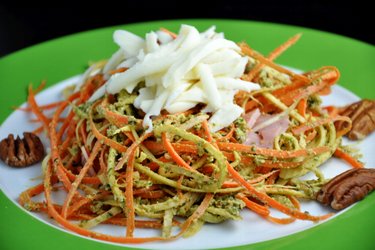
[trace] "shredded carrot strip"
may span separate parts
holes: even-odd
[[[308,143],[313,140],[316,136],[317,135],[317,131],[315,130],[311,130],[313,131],[309,133],[306,138],[306,142]]]
[[[162,27],[161,29],[160,27],[160,30],[166,33],[172,37],[174,40],[177,36],[177,34],[167,29]]]
[[[193,170],[189,164],[187,164],[175,150],[174,148],[168,139],[166,133],[162,133],[162,141],[164,146],[168,153],[177,164],[182,167],[191,170]]]
[[[327,110],[327,111],[329,115],[329,116],[333,117],[338,115],[339,113],[339,108],[338,108],[334,106],[327,106],[322,109],[326,110]]]
[[[224,137],[225,140],[230,140],[233,136],[235,131],[235,127],[232,123],[230,130]]]
[[[243,53],[257,60],[261,63],[270,67],[282,73],[289,75],[294,78],[305,82],[310,82],[310,80],[306,77],[305,76],[296,74],[291,71],[284,68],[274,63],[270,60],[257,53],[251,49],[250,48],[248,45],[244,44],[240,44],[240,47]]]
[[[95,176],[96,177],[86,177],[88,176],[84,177],[83,178],[81,182],[81,183],[86,184],[102,184],[102,183],[99,178]],[[66,177],[72,182],[74,182],[76,180],[77,176],[73,174],[67,169],[64,167],[61,171],[63,172]]]
[[[298,103],[297,108],[298,112],[301,116],[306,117],[307,104],[307,100],[308,99],[304,98]]]
[[[30,107],[32,111],[42,123],[45,130],[48,131],[48,127],[50,122],[49,120],[43,113],[39,107],[35,99],[34,93],[31,85],[29,85],[28,90],[28,102]]]
[[[235,151],[253,154],[260,154],[262,155],[275,157],[282,158],[292,158],[302,156],[306,156],[310,154],[320,154],[326,152],[330,150],[330,148],[326,146],[317,147],[312,149],[302,149],[291,151],[284,151],[265,148],[260,148],[253,146],[249,146],[241,144],[233,143],[227,143],[217,142],[218,146],[220,150],[227,151],[232,151],[237,150]]]
[[[57,101],[59,102],[55,102],[43,105],[39,105],[39,109],[42,110],[47,110],[52,109],[58,107],[61,103],[61,101]],[[18,110],[28,112],[32,111],[31,107],[12,107],[16,110]]]
[[[210,132],[209,126],[207,120],[204,120],[202,123],[203,131],[204,129],[205,135],[206,137],[208,142],[212,142],[213,140],[212,136]]]
[[[309,130],[317,127],[331,122],[340,121],[347,122],[350,126],[341,131],[337,132],[338,133],[337,137],[341,136],[351,130],[351,122],[350,118],[349,118],[345,116],[335,116],[337,117],[332,117],[320,119],[313,122],[308,123],[304,124],[301,125],[292,129],[292,132],[296,135],[298,135],[303,133]]]
[[[55,165],[56,170],[56,174],[61,182],[62,182],[66,190],[70,190],[71,184],[71,183],[64,170],[65,169],[62,163],[60,156],[59,148],[60,142],[55,129],[57,126],[58,119],[69,103],[68,101],[64,101],[58,108],[55,113],[51,121],[50,126],[49,132],[51,147],[51,157],[54,167]]]
[[[18,200],[21,206],[25,207],[27,204],[31,209],[33,206],[33,204],[35,205],[37,203],[33,203],[32,203],[31,198],[44,192],[44,186],[42,182],[41,184],[39,184],[30,188],[29,188],[21,193]],[[36,207],[32,210],[36,210],[40,209],[40,205],[36,205]]]
[[[267,219],[267,220],[277,224],[289,224],[295,221],[297,219],[293,217],[282,218],[278,218],[268,215],[263,218]]]
[[[129,119],[128,117],[115,112],[108,109],[103,105],[102,106],[102,110],[103,108],[105,118],[111,123],[120,128],[123,127],[129,123]],[[141,123],[137,124],[140,125],[140,124]],[[139,127],[138,125],[137,129]]]
[[[272,61],[273,60],[274,60],[278,57],[289,48],[293,45],[298,42],[302,35],[303,34],[299,33],[290,38],[284,43],[278,47],[273,51],[269,54],[268,59]]]
[[[126,168],[126,186],[125,195],[126,209],[125,207],[126,213],[126,222],[127,224],[126,237],[133,237],[133,235],[135,227],[135,214],[133,188],[133,176],[135,157],[137,147],[134,147],[129,155],[129,159],[128,164]]]
[[[262,216],[268,216],[270,213],[269,209],[266,207],[256,203],[250,200],[246,197],[243,195],[237,195],[236,197],[240,199],[245,203],[246,207],[258,214]]]
[[[271,61],[275,60],[278,57],[289,48],[299,40],[302,34],[296,34],[269,54],[268,59]],[[264,64],[260,64],[262,63],[259,64],[247,74],[245,79],[248,81],[252,81],[258,72],[263,68]]]
[[[125,72],[128,68],[120,67],[122,68],[120,68],[113,70],[109,71],[109,74],[112,75],[116,74],[117,73],[121,73]]]
[[[31,132],[35,133],[33,134],[38,134],[44,131],[44,126],[43,125],[41,126]]]
[[[227,164],[228,171],[232,176],[232,177],[248,190],[250,194],[255,196],[258,199],[264,203],[284,213],[296,218],[303,220],[308,220],[317,221],[325,219],[331,216],[333,214],[329,214],[321,216],[314,216],[304,213],[300,212],[297,210],[293,210],[282,204],[273,199],[266,194],[261,192],[257,190],[250,184],[245,180],[243,178],[228,162]]]
[[[357,168],[363,168],[364,166],[364,164],[353,157],[349,154],[345,152],[339,148],[337,148],[334,153],[334,157],[335,156],[342,159],[351,165],[352,167]]]
[[[145,140],[151,136],[152,136],[152,133],[147,133],[143,135],[142,136],[137,142],[133,142],[130,147],[128,147],[126,151],[122,157],[122,158],[118,163],[115,168],[115,170],[117,170],[121,169],[128,160],[130,156],[131,153]]]
[[[77,189],[81,182],[83,178],[86,174],[89,169],[90,168],[91,168],[94,161],[97,155],[101,149],[102,148],[102,144],[98,141],[97,141],[91,153],[89,158],[85,164],[85,165],[81,170],[79,174],[74,181],[71,186],[68,193],[63,206],[62,209],[62,214],[63,218],[67,217],[69,207],[72,200],[77,190]]]
[[[69,218],[72,214],[78,210],[83,206],[91,202],[91,199],[85,197],[81,197],[83,198],[76,199],[76,201],[72,203],[69,207],[68,211],[67,212],[67,218]]]
[[[266,182],[266,184],[271,185],[269,184],[274,184],[279,175],[279,172],[275,172],[271,175],[270,175]]]
[[[90,128],[91,128],[94,135],[99,141],[103,141],[103,143],[115,149],[120,152],[126,152],[127,148],[121,144],[101,134],[94,123],[92,117],[91,113],[90,111],[89,118]]]
[[[228,153],[225,151],[231,152],[235,151],[245,153],[254,154],[258,155],[258,154],[272,157],[283,158],[287,159],[302,156],[315,155],[330,151],[329,147],[325,146],[318,147],[310,149],[302,149],[291,151],[286,151],[263,148],[236,143],[224,142],[217,142],[218,147],[224,155],[230,159],[234,159],[233,153]],[[198,152],[197,146],[188,142],[186,143],[173,143],[173,148],[178,152],[192,153],[195,154]],[[159,143],[151,141],[145,141],[143,144],[150,150],[155,153],[161,153],[164,149]],[[298,166],[299,162],[285,162],[281,164],[286,166]],[[245,156],[244,159],[248,159]]]

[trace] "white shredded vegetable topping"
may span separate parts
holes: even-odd
[[[171,113],[183,112],[201,103],[206,104],[205,112],[213,112],[209,120],[210,128],[213,132],[217,131],[229,125],[243,113],[243,109],[233,102],[234,96],[240,90],[249,92],[260,88],[258,84],[241,80],[240,78],[244,73],[248,58],[240,54],[240,48],[233,42],[224,38],[223,33],[216,33],[214,26],[201,33],[194,27],[183,24],[175,40],[166,32],[160,31],[147,33],[144,39],[127,31],[117,30],[114,34],[114,41],[120,48],[107,63],[103,71],[108,80],[101,88],[96,91],[89,101],[94,101],[107,93],[114,94],[125,88],[130,93],[141,83],[139,94],[134,103],[135,107],[143,110],[146,114],[142,125],[149,131],[153,130],[151,117],[159,115],[163,109]],[[124,67],[128,69],[124,72],[118,73],[110,76],[109,71]]]

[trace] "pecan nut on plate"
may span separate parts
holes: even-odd
[[[335,177],[325,184],[322,188],[317,194],[316,199],[320,202],[325,205],[330,205],[333,209],[337,210],[341,210],[358,201],[362,199],[373,190],[375,189],[375,169],[361,168],[353,169],[346,171]]]
[[[7,138],[3,139],[0,143],[0,159],[10,166],[15,167],[24,167],[29,166],[42,160],[44,156],[44,147],[39,137],[32,133],[26,132],[22,134],[25,136],[21,139],[18,135],[15,140],[13,134],[9,134]]]
[[[352,120],[352,129],[348,132],[347,137],[352,140],[359,140],[364,138],[368,135],[375,130],[375,100],[361,100],[361,101],[354,103],[340,109],[340,115],[347,116]],[[344,123],[339,123],[337,127],[342,128],[347,125]]]

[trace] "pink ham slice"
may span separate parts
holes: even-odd
[[[249,128],[253,128],[256,122],[261,115],[260,111],[258,110],[260,109],[256,109],[244,115],[244,118],[247,122],[247,124]]]
[[[269,125],[255,132],[251,130],[253,128],[261,124],[274,117],[276,115],[261,114],[259,110],[257,109],[245,115],[245,120],[247,121],[248,127],[250,131],[247,134],[247,138],[244,144],[249,145],[254,145],[259,147],[268,148],[273,148],[274,138],[283,133],[288,129],[289,125],[289,120],[287,116],[281,118]]]

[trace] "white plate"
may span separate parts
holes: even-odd
[[[188,238],[182,238],[169,242],[164,242],[148,243],[135,246],[143,248],[174,249],[201,249],[203,243],[205,248],[213,248],[237,246],[270,240],[299,232],[318,225],[325,222],[315,223],[308,221],[297,221],[288,225],[282,225],[274,224],[263,219],[246,209],[241,213],[243,221],[229,221],[219,224],[206,224],[195,236]],[[0,187],[7,197],[20,207],[17,202],[19,194],[26,189],[41,182],[41,173],[40,164],[31,167],[20,169],[11,168],[0,162]],[[22,135],[22,132],[35,130],[37,124],[28,122],[34,117],[28,113],[20,111],[15,111],[5,120],[0,129],[0,138],[4,138],[10,133]],[[358,97],[347,90],[339,86],[334,86],[332,90],[332,94],[323,98],[323,105],[330,105],[334,104],[339,106],[358,101]],[[47,89],[37,96],[37,100],[39,104],[46,104],[61,99],[61,90],[66,86],[73,84],[78,80],[78,76],[66,80]],[[362,160],[369,166],[375,166],[375,156],[373,153],[373,147],[375,143],[375,132],[357,145],[364,156]],[[332,177],[350,168],[348,165],[337,159],[331,159],[320,167],[327,178]],[[308,211],[313,215],[321,215],[332,211],[313,201],[302,202],[302,211]],[[97,231],[113,235],[124,236],[125,229],[122,227],[105,225],[97,227]],[[52,220],[45,215],[40,213],[34,213],[23,210],[32,216],[47,224],[65,232],[72,233],[60,227]],[[158,235],[159,231],[137,229],[135,235],[142,237],[154,235]],[[44,145],[48,145],[46,138],[42,138]],[[274,216],[285,216],[276,211]],[[351,143],[344,139],[345,144]],[[345,210],[335,215],[336,216],[346,211]],[[42,200],[43,197],[36,197]]]

